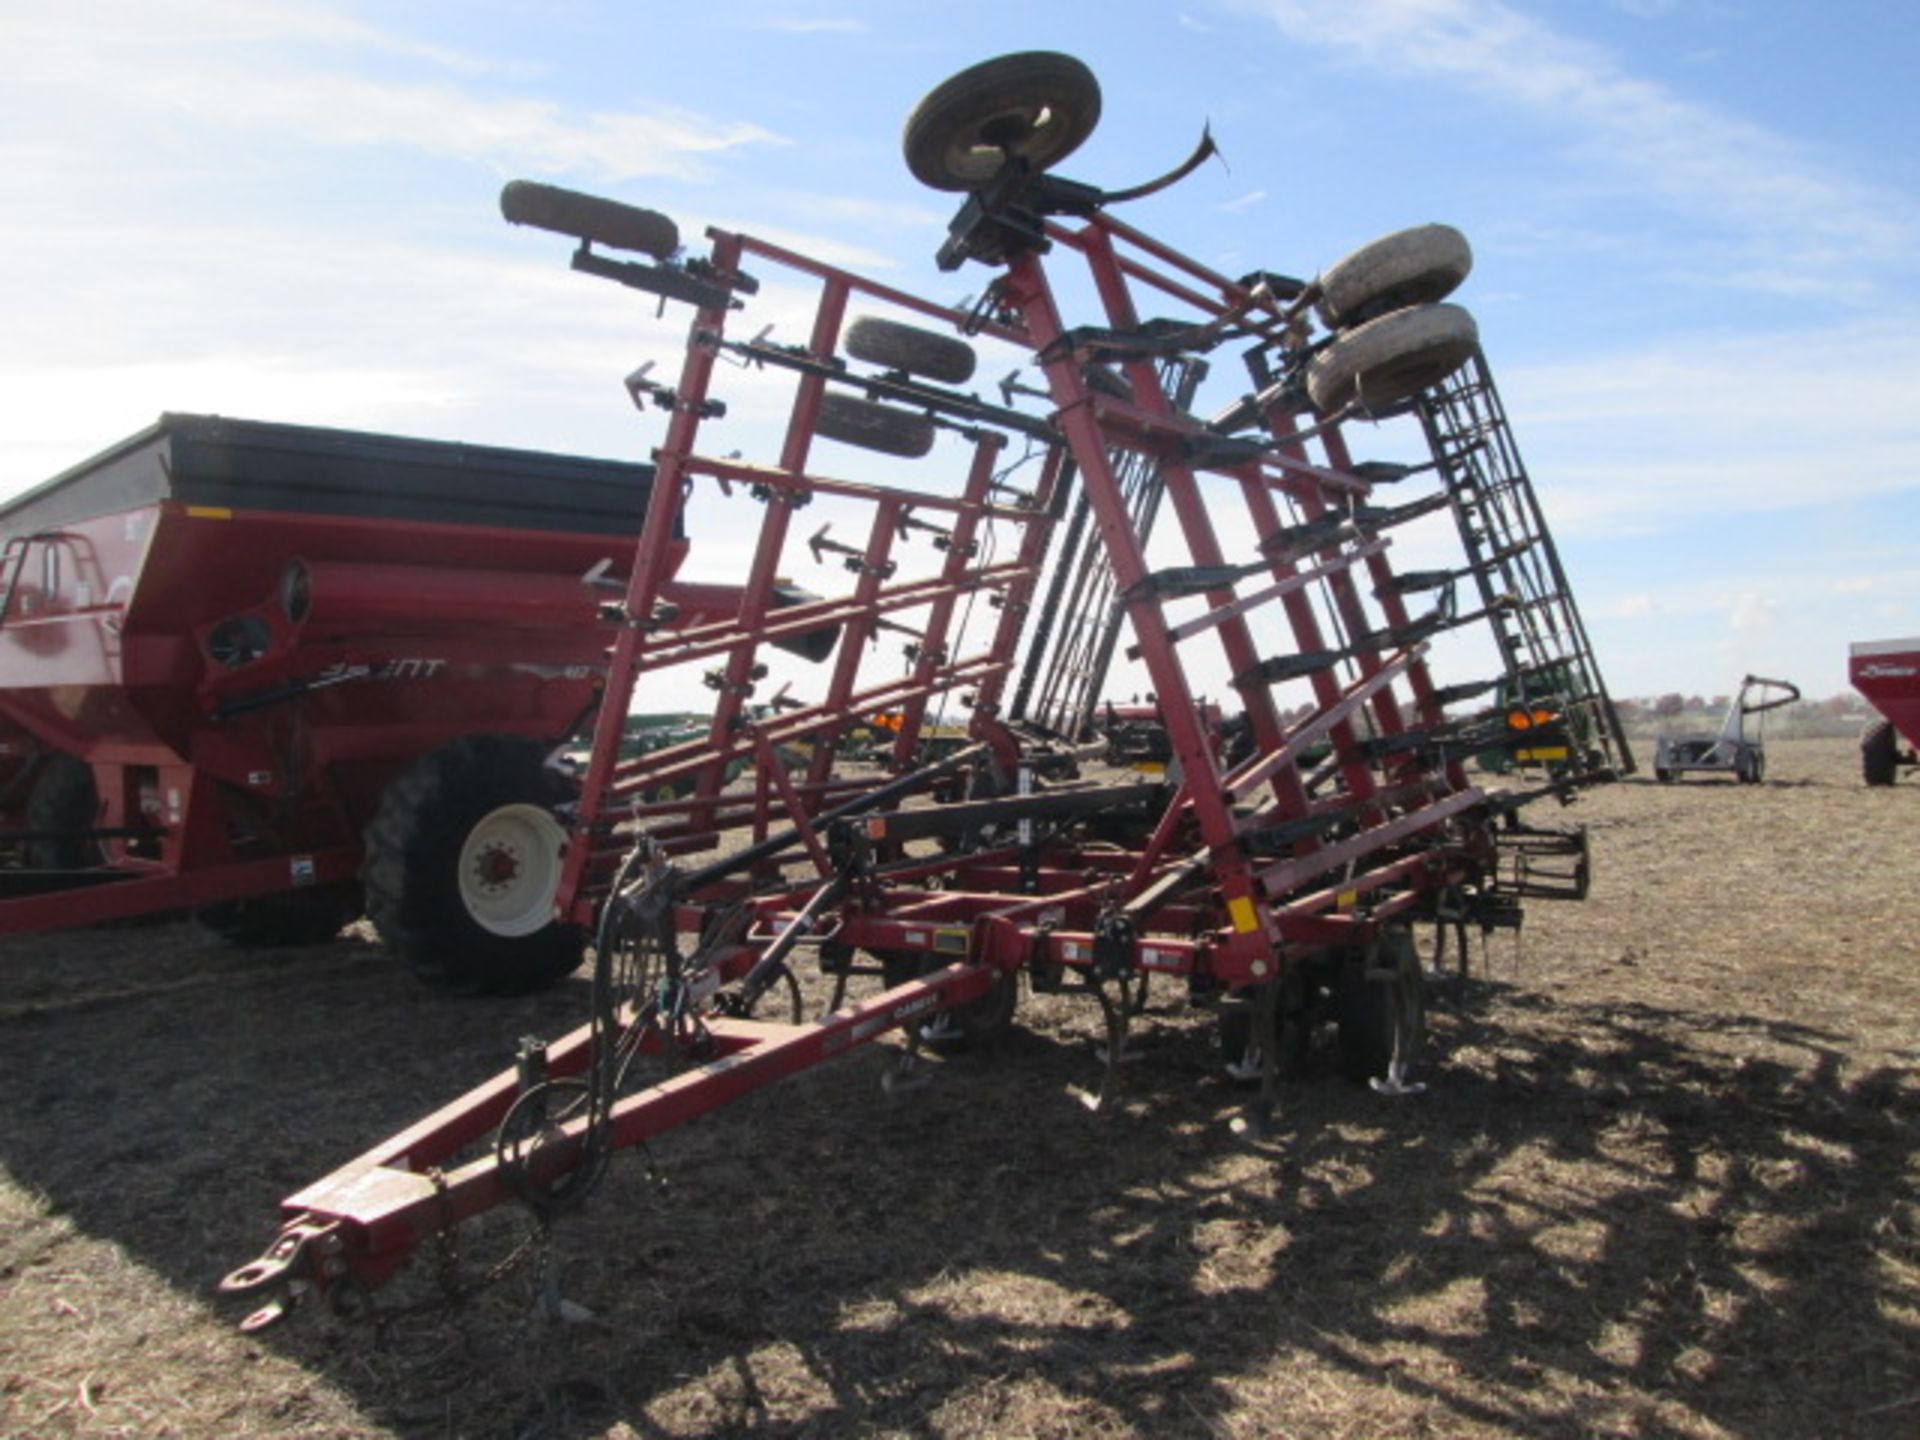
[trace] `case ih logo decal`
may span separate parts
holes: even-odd
[[[1910,677],[1920,674],[1920,666],[1908,665],[1896,665],[1883,662],[1872,662],[1861,667],[1858,673],[1860,677],[1869,679]]]

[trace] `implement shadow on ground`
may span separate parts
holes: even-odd
[[[1630,1004],[1590,1007],[1484,984],[1436,1022],[1442,1052],[1428,1096],[1392,1103],[1324,1076],[1293,1091],[1274,1137],[1250,1152],[1224,1130],[1238,1099],[1218,1082],[1203,1029],[1149,1030],[1120,1114],[1089,1116],[1070,1091],[1093,1081],[1091,1013],[943,1066],[927,1091],[889,1101],[875,1087],[886,1056],[861,1054],[733,1108],[655,1147],[672,1185],[653,1186],[630,1156],[556,1239],[564,1291],[599,1321],[558,1332],[528,1324],[525,1276],[450,1316],[401,1321],[384,1342],[313,1316],[266,1341],[354,1396],[365,1414],[401,1433],[597,1436],[619,1421],[649,1434],[1132,1430],[1155,1434],[1243,1431],[1264,1411],[1310,1432],[1319,1404],[1343,1420],[1548,1437],[1613,1426],[1677,1435],[1686,1416],[1750,1435],[1911,1434],[1912,1336],[1891,1318],[1892,1264],[1920,1260],[1908,1182],[1916,1157],[1915,1098],[1897,1074],[1851,1074],[1837,1037],[1800,1026]],[[350,966],[352,941],[215,990],[45,1011],[5,1021],[12,1114],[0,1158],[17,1182],[195,1297],[269,1238],[278,1198],[497,1068],[519,1033],[558,1034],[581,1014],[580,986],[504,1006],[427,996],[402,975]]]

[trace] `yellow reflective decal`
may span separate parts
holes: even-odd
[[[233,518],[234,511],[228,507],[187,506],[185,512],[187,516],[194,518],[227,520]]]
[[[1234,897],[1229,900],[1228,905],[1229,914],[1234,930],[1240,933],[1248,933],[1257,930],[1259,926],[1257,911],[1251,899],[1244,897]]]

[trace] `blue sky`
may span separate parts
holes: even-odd
[[[950,300],[979,282],[938,276],[930,262],[952,204],[915,184],[898,158],[899,127],[920,94],[966,64],[1015,48],[1077,53],[1102,80],[1104,119],[1066,172],[1114,185],[1168,168],[1210,123],[1226,157],[1127,217],[1222,268],[1310,274],[1374,235],[1433,219],[1457,224],[1474,242],[1477,269],[1457,298],[1472,309],[1614,690],[1725,693],[1745,670],[1785,676],[1818,696],[1843,690],[1847,641],[1920,633],[1920,149],[1920,25],[1897,3],[1789,5],[1711,1],[1196,0],[1180,5],[738,3],[709,7],[595,3],[276,3],[4,0],[0,48],[14,60],[0,102],[0,493],[26,488],[174,408],[624,457],[643,456],[657,432],[628,407],[618,380],[642,358],[672,359],[679,330],[637,299],[565,270],[565,243],[501,224],[494,199],[504,179],[536,177],[665,210],[694,239],[708,223],[743,227]]]

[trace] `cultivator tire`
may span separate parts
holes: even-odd
[[[76,756],[58,753],[45,762],[29,790],[26,808],[27,829],[52,834],[25,842],[24,853],[27,865],[33,869],[76,870],[99,865],[104,858],[98,841],[89,838],[87,833],[97,827],[100,804],[91,766]]]
[[[1897,737],[1891,721],[1881,720],[1870,726],[1863,735],[1860,744],[1863,781],[1872,788],[1890,786],[1896,783],[1898,768]]]
[[[926,416],[832,391],[823,397],[815,428],[819,436],[899,458],[918,459],[930,453],[935,435],[935,426]]]
[[[383,940],[428,983],[463,991],[501,994],[522,993],[551,985],[577,968],[585,945],[581,929],[552,919],[567,834],[553,812],[573,798],[573,784],[544,764],[546,747],[528,738],[471,736],[423,756],[386,788],[367,835],[362,877],[368,912]]]
[[[842,342],[847,354],[856,359],[952,385],[964,384],[975,373],[977,358],[972,346],[958,338],[876,317],[860,317],[850,325]]]
[[[599,197],[533,181],[515,180],[504,186],[500,198],[501,215],[511,223],[528,225],[617,249],[630,251],[665,260],[679,249],[678,225],[666,215]]]
[[[1356,401],[1362,410],[1377,415],[1388,411],[1448,377],[1473,355],[1478,347],[1477,327],[1468,311],[1450,304],[1431,304],[1400,309],[1341,334],[1309,363],[1307,382],[1309,396],[1321,414],[1335,414]]]
[[[196,923],[224,942],[241,947],[286,948],[326,943],[363,914],[364,900],[360,886],[352,882],[260,896],[202,907],[193,912]]]
[[[902,144],[907,167],[920,182],[939,191],[965,192],[981,189],[1012,160],[1023,161],[1032,172],[1045,171],[1078,148],[1093,131],[1101,112],[1101,92],[1093,73],[1079,60],[1061,53],[1037,51],[1009,54],[978,64],[951,77],[926,95],[908,118]]]
[[[1387,1076],[1394,1054],[1394,1004],[1403,986],[1415,1013],[1413,1054],[1406,1057],[1410,1064],[1417,1054],[1425,1031],[1420,961],[1409,930],[1392,928],[1382,932],[1375,969],[1395,971],[1393,977],[1370,977],[1362,956],[1354,956],[1343,965],[1336,980],[1334,998],[1341,1072],[1349,1079],[1363,1083]]]
[[[1472,264],[1471,248],[1462,232],[1443,224],[1429,224],[1396,232],[1367,244],[1337,262],[1321,276],[1320,314],[1330,329],[1348,329],[1407,306],[1431,304],[1446,299],[1469,274]]]

